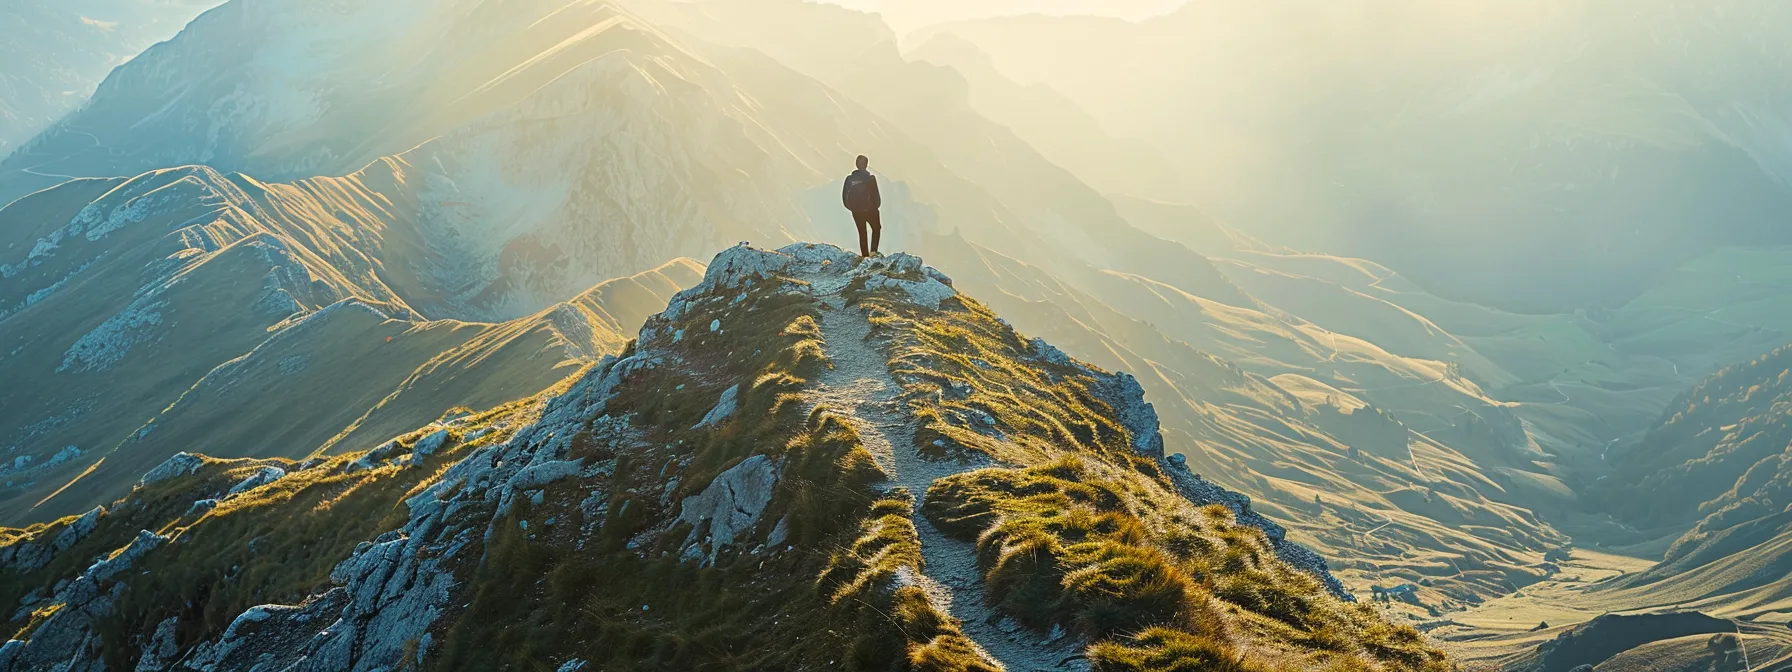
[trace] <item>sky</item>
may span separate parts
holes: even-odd
[[[1089,14],[1138,19],[1168,13],[1188,0],[823,0],[857,9],[882,13],[897,32],[907,32],[939,22],[1031,13],[1064,14]]]

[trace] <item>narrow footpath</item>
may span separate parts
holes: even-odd
[[[1089,669],[1076,638],[1066,636],[1049,643],[1046,636],[1001,617],[988,607],[974,544],[946,536],[921,514],[919,504],[933,481],[981,466],[928,459],[920,454],[912,442],[915,427],[900,405],[899,388],[888,372],[889,353],[870,338],[871,326],[862,311],[847,307],[841,293],[854,275],[847,269],[825,269],[801,276],[824,305],[820,326],[833,367],[821,376],[810,405],[829,407],[853,424],[865,446],[891,478],[890,486],[906,488],[918,501],[912,518],[920,540],[925,567],[920,582],[938,608],[961,621],[962,628],[987,660],[1011,672],[1026,672]]]

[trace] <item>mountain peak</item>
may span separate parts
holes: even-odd
[[[24,669],[108,652],[154,669],[235,669],[263,663],[312,669],[369,669],[407,664],[492,669],[523,661],[695,667],[724,653],[748,668],[880,670],[901,659],[925,669],[1029,669],[1082,659],[1099,669],[1251,659],[1245,669],[1314,669],[1351,659],[1387,670],[1445,669],[1415,631],[1386,624],[1372,609],[1349,604],[1322,561],[1251,510],[1248,499],[1209,483],[1164,451],[1154,409],[1132,376],[1099,371],[1013,329],[914,255],[863,259],[831,245],[799,244],[768,251],[743,244],[717,254],[698,285],[676,295],[629,346],[536,398],[482,412],[458,412],[367,451],[309,460],[217,460],[181,453],[116,505],[39,527],[5,543],[0,559],[33,558],[19,569],[42,618],[0,653],[0,666]],[[219,581],[205,614],[182,611],[178,593]],[[519,618],[533,619],[529,647],[504,646]],[[77,559],[124,548],[91,568]],[[1322,635],[1324,650],[1299,643]]]

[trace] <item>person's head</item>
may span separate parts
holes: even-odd
[[[856,159],[856,167],[860,170],[864,170],[868,168],[869,158],[863,155],[859,155]]]

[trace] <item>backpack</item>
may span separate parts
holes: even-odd
[[[875,178],[871,174],[863,172],[855,172],[846,178],[844,190],[844,204],[848,210],[855,212],[865,212],[877,209],[879,204],[874,203],[872,197],[872,191]]]

